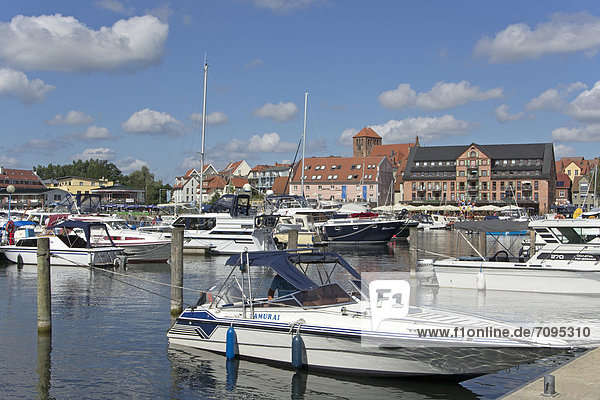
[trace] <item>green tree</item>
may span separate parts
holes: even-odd
[[[140,170],[133,171],[128,175],[123,178],[122,183],[126,186],[140,190],[144,190],[146,194],[146,204],[158,204],[166,201],[166,193],[162,194],[167,190],[172,190],[172,187],[168,184],[163,184],[162,180],[155,181],[155,175],[150,172],[147,166],[142,166]]]

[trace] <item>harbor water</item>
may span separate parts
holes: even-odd
[[[266,364],[240,360],[227,361],[223,356],[197,350],[169,347],[166,334],[172,322],[170,314],[169,264],[129,265],[121,276],[105,271],[73,267],[52,267],[52,336],[37,336],[36,266],[0,265],[0,389],[3,398],[46,399],[80,398],[93,399],[122,398],[219,399],[243,399],[370,398],[447,399],[496,398],[573,358],[575,351],[458,383],[426,379],[367,379],[354,376],[327,375],[299,372]],[[412,297],[413,304],[458,310],[515,322],[589,324],[593,329],[600,301],[598,297],[570,296],[446,289],[420,288]],[[401,242],[384,246],[346,246],[328,248],[338,252],[360,272],[408,272],[409,260],[409,244]],[[184,256],[184,287],[205,290],[224,279],[230,270],[224,266],[225,257],[209,256]],[[419,232],[419,247],[440,255],[473,254],[472,249],[460,240],[455,232]],[[184,304],[195,304],[199,294],[190,290],[184,290]],[[431,257],[423,251],[420,256]],[[487,241],[491,251],[493,242]]]

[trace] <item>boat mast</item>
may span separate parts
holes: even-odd
[[[199,186],[200,194],[198,203],[200,212],[202,212],[203,200],[203,185],[204,163],[205,140],[206,118],[206,107],[207,85],[207,77],[208,65],[206,61],[206,56],[205,54],[204,71],[204,76],[203,99],[202,122],[202,136],[200,158],[200,184]]]
[[[301,193],[303,197],[305,197],[304,186],[304,178],[305,170],[304,172],[305,164],[305,152],[306,146],[305,142],[306,134],[307,112],[307,106],[308,92],[305,92],[304,116],[304,124],[302,141],[303,145],[302,158],[301,184]]]

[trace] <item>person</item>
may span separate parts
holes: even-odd
[[[297,291],[297,289],[277,273],[274,278],[268,291],[268,300],[273,300],[276,290],[279,297],[284,296]]]

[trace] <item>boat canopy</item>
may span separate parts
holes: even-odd
[[[459,221],[454,224],[455,228],[463,230],[481,232],[507,232],[526,231],[528,226],[529,222],[525,221],[517,221],[494,219],[478,221]]]
[[[51,229],[58,229],[62,228],[69,229],[74,229],[78,228],[83,230],[87,244],[87,248],[91,247],[91,230],[94,228],[99,228],[103,230],[106,234],[106,236],[110,239],[112,246],[115,246],[105,224],[101,222],[92,222],[72,220],[66,220],[48,228]]]
[[[245,264],[247,259],[248,264],[252,266],[267,266],[271,268],[298,290],[303,291],[314,289],[320,286],[314,282],[299,269],[295,266],[299,264],[318,263],[337,263],[345,269],[355,278],[360,280],[360,274],[353,268],[340,256],[336,253],[332,252],[304,253],[279,251],[270,251],[266,252],[251,252],[232,256],[226,261],[226,265],[232,266]]]

